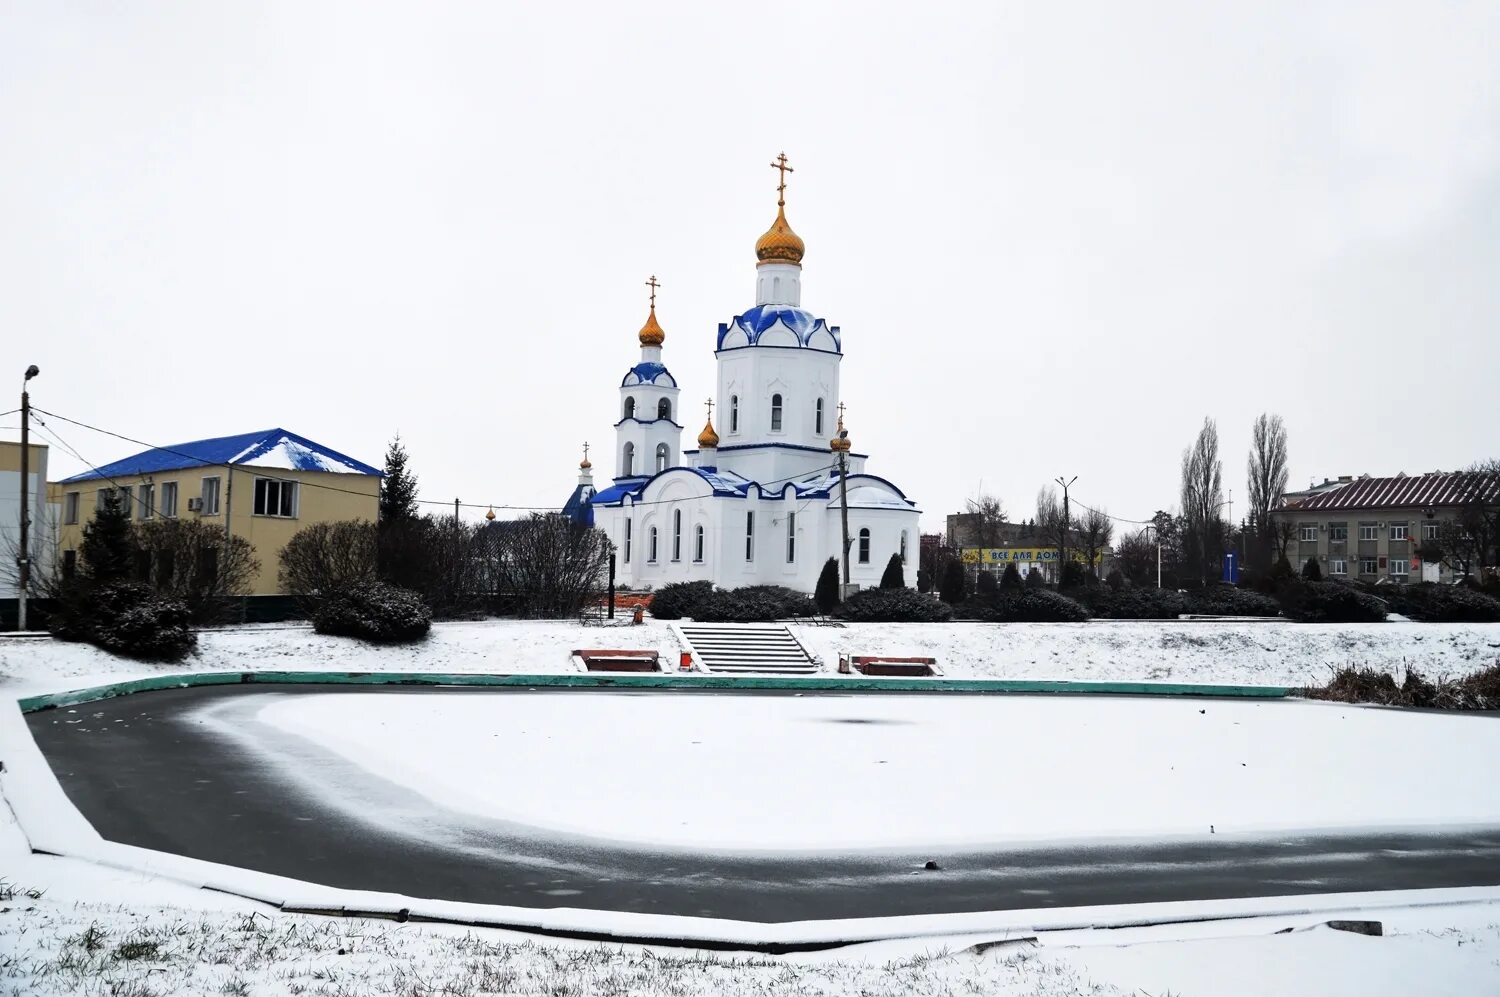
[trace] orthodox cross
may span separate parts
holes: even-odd
[[[653,274],[646,283],[651,289],[650,296],[650,306],[653,311],[657,289],[661,286]]]
[[[778,155],[776,162],[769,164],[773,168],[778,169],[780,176],[778,187],[778,206],[784,206],[784,192],[786,188],[786,174],[795,170],[789,166],[784,151]]]
[[[711,422],[712,411],[714,404],[713,398],[709,398],[705,401],[709,421]]]
[[[583,444],[584,460],[587,461],[588,459],[590,447],[587,441]]]
[[[839,427],[843,426],[844,415],[846,407],[844,403],[841,401],[838,406],[839,420]]]

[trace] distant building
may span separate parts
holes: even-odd
[[[18,569],[16,561],[20,546],[21,445],[15,442],[0,441],[0,556],[5,562],[0,568],[0,599],[11,600],[18,598]],[[28,515],[31,526],[30,546],[33,552],[33,574],[40,574],[50,567],[51,548],[45,541],[48,518],[46,481],[48,450],[47,445],[31,444],[26,489],[30,497]],[[7,620],[14,614],[7,610]]]
[[[1388,583],[1419,581],[1456,582],[1457,576],[1442,562],[1423,560],[1422,550],[1438,544],[1444,523],[1453,519],[1478,477],[1487,501],[1500,502],[1500,476],[1477,476],[1458,472],[1388,477],[1350,476],[1326,480],[1304,492],[1286,494],[1282,506],[1272,512],[1272,521],[1291,535],[1285,553],[1299,570],[1310,558],[1316,558],[1325,577]]]
[[[1003,572],[1008,564],[1014,563],[1022,575],[1039,570],[1049,583],[1057,583],[1059,574],[1058,551],[1033,522],[985,524],[981,516],[975,513],[956,513],[946,516],[947,545],[958,552],[964,563],[983,571]],[[1069,531],[1069,559],[1083,560],[1082,536],[1076,531]],[[1111,555],[1107,548],[1098,557],[1101,577],[1105,572],[1103,567]]]
[[[195,517],[221,525],[229,535],[248,539],[260,564],[249,595],[281,595],[278,578],[280,552],[296,530],[313,523],[356,519],[377,520],[382,471],[300,436],[279,428],[152,449],[48,485],[49,500],[58,506],[59,530],[57,546],[65,571],[75,564],[83,528],[112,492],[119,496],[133,521]]]

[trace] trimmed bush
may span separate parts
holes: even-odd
[[[1323,573],[1316,557],[1309,557],[1302,568],[1301,577],[1306,581],[1323,581]]]
[[[1164,620],[1176,619],[1189,611],[1187,598],[1176,590],[1139,587],[1127,588],[1117,590],[1107,590],[1090,594],[1088,605],[1094,617],[1113,619],[1141,619]]]
[[[918,590],[923,593],[929,593],[933,587],[931,574],[926,568],[919,568],[918,575]]]
[[[653,592],[650,610],[653,617],[662,620],[679,620],[685,617],[695,617],[698,605],[713,592],[713,584],[708,581],[694,581],[668,584]]]
[[[1380,593],[1387,601],[1392,611],[1423,622],[1500,622],[1500,601],[1485,594],[1479,590],[1465,586],[1419,583],[1409,585],[1387,586]]]
[[[835,615],[850,622],[945,622],[952,619],[953,613],[952,607],[929,595],[903,588],[864,590],[854,594],[835,610]]]
[[[321,634],[359,638],[375,643],[404,643],[424,639],[430,630],[432,613],[416,592],[380,582],[373,582],[325,595],[314,613],[314,631]]]
[[[784,618],[784,600],[766,587],[749,587],[736,590],[713,590],[698,602],[691,615],[694,620],[702,622],[767,622]]]
[[[989,601],[998,595],[999,589],[998,579],[993,572],[981,570],[978,575],[975,587],[974,598],[980,600]]]
[[[1020,591],[1023,587],[1023,581],[1014,561],[1007,563],[1000,580],[999,588],[1004,591]]]
[[[1257,616],[1274,617],[1280,615],[1280,604],[1273,597],[1253,591],[1222,584],[1209,586],[1188,595],[1187,600],[1188,612],[1195,614],[1250,617]]]
[[[818,611],[814,600],[807,594],[781,586],[761,585],[729,590],[729,594],[749,598],[764,598],[774,600],[780,605],[776,619],[809,617],[816,615]]]
[[[120,655],[151,661],[178,661],[196,646],[196,636],[189,628],[191,615],[186,605],[179,600],[158,597],[145,585],[121,582],[97,587],[91,594],[90,634],[86,639],[103,649]]]
[[[1118,568],[1110,571],[1105,580],[1106,585],[1112,592],[1119,592],[1125,587],[1125,577]]]
[[[905,588],[904,573],[904,563],[899,553],[893,553],[890,558],[879,582],[879,589],[890,589]]]
[[[1289,586],[1282,593],[1282,610],[1287,617],[1300,622],[1319,623],[1383,622],[1387,614],[1387,607],[1381,600],[1347,585],[1334,582],[1305,582],[1299,585]]]
[[[1026,575],[1024,583],[1024,589],[1031,591],[1047,590],[1047,584],[1043,572],[1038,570],[1032,570]]]
[[[983,620],[991,622],[1081,622],[1087,620],[1090,614],[1084,606],[1070,598],[1046,589],[1040,589],[1005,595],[980,611],[978,615]]]
[[[817,581],[813,598],[818,610],[826,615],[838,606],[841,600],[840,591],[840,566],[836,559],[831,557],[825,562]]]
[[[964,602],[968,594],[968,590],[966,572],[962,563],[956,559],[951,559],[945,565],[939,585],[940,597],[943,602],[953,605]]]
[[[1085,587],[1090,576],[1081,563],[1070,560],[1063,564],[1060,573],[1059,590],[1068,590]]]

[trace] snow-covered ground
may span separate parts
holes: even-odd
[[[793,626],[793,632],[832,672],[840,653],[935,656],[947,676],[1087,680],[1144,680],[1297,686],[1324,682],[1339,665],[1356,664],[1397,671],[1411,666],[1431,675],[1462,673],[1500,660],[1500,624],[1433,624],[1390,622],[1380,624],[1312,625],[1283,622],[1100,622],[1077,624],[852,624],[846,627]],[[436,624],[428,640],[411,646],[375,647],[351,639],[319,636],[306,627],[275,625],[203,632],[196,656],[169,668],[126,661],[86,645],[0,636],[0,687],[17,695],[52,691],[166,671],[309,670],[552,673],[571,670],[569,651],[581,648],[656,649],[676,660],[678,640],[668,624],[651,620],[642,626],[586,627],[575,622],[497,621]]]
[[[316,798],[338,805],[345,795],[299,746],[308,741],[451,810],[569,833],[669,847],[780,850],[981,845],[1137,836],[1236,834],[1261,831],[1500,823],[1500,794],[1475,793],[1472,774],[1450,758],[1500,758],[1500,723],[1477,717],[1365,709],[1330,703],[1063,698],[591,695],[539,691],[515,696],[348,693],[238,696],[195,709],[192,718],[301,781]],[[670,779],[622,779],[610,756],[670,762]],[[344,802],[352,819],[388,820],[362,792]],[[89,724],[58,711],[56,723]]]

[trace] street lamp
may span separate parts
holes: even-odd
[[[23,631],[27,629],[27,592],[30,580],[29,513],[30,484],[29,479],[29,394],[27,388],[29,381],[39,374],[39,368],[32,363],[25,371],[21,396],[21,454],[19,532],[19,550],[17,555],[18,575],[18,606],[17,629]]]

